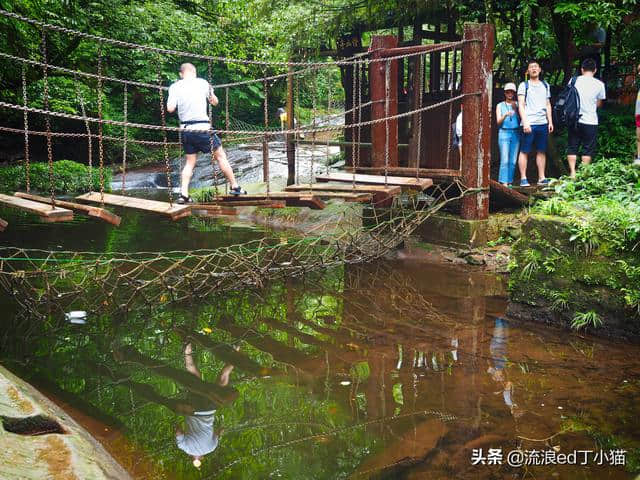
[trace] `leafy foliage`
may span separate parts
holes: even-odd
[[[100,174],[99,169],[94,167],[90,175],[88,166],[67,160],[53,161],[53,182],[54,192],[58,194],[69,194],[100,190]],[[24,166],[0,167],[0,192],[12,192],[26,189],[26,171]],[[36,163],[31,165],[29,174],[31,189],[36,191],[49,193],[51,186],[49,176],[49,168],[47,163]],[[111,172],[107,169],[103,171],[105,192],[110,190]]]

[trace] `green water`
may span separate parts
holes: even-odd
[[[639,347],[559,332],[539,325],[519,325],[502,317],[506,308],[505,280],[499,276],[426,263],[412,257],[359,266],[344,266],[251,289],[195,299],[189,303],[141,305],[126,314],[91,314],[83,324],[72,324],[59,314],[42,321],[15,307],[9,297],[1,300],[6,314],[0,339],[0,361],[62,404],[138,479],[264,479],[402,478],[419,479],[572,478],[634,478],[640,471],[640,354]],[[186,219],[176,222],[140,213],[125,212],[119,229],[88,218],[66,224],[42,225],[29,217],[1,214],[11,225],[1,238],[3,245],[69,250],[124,251],[214,248],[277,233],[216,219]],[[593,451],[586,465],[508,467],[506,453],[520,447],[524,450]],[[489,449],[503,449],[503,465],[471,464],[475,448],[486,456]],[[594,454],[624,448],[627,466],[609,465],[611,460]],[[189,451],[204,451],[199,470],[179,443]],[[197,436],[186,425],[195,418],[205,425]],[[176,434],[185,431],[186,443]],[[194,412],[216,412],[198,417]]]

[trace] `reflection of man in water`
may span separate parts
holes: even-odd
[[[490,345],[491,358],[494,366],[490,366],[487,371],[495,382],[503,384],[503,396],[504,402],[509,408],[514,415],[516,406],[513,402],[512,396],[513,392],[513,385],[511,381],[506,380],[505,371],[507,360],[506,356],[507,350],[506,346],[508,333],[508,326],[506,320],[502,318],[496,318],[494,326],[492,339]]]
[[[214,426],[215,412],[217,407],[210,399],[197,395],[190,398],[187,402],[176,405],[177,412],[184,415],[185,426],[184,431],[180,426],[176,426],[176,442],[178,447],[193,458],[193,466],[200,468],[202,457],[214,451],[218,445],[219,436],[223,431],[214,432]],[[202,379],[202,375],[198,370],[193,360],[191,343],[187,343],[184,350],[185,368],[196,377]],[[224,387],[228,385],[230,375],[234,367],[233,365],[226,365],[221,372],[218,382],[219,386]]]

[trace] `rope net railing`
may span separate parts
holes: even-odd
[[[173,205],[169,147],[179,147],[182,129],[166,113],[166,79],[162,74],[163,59],[158,55],[188,57],[206,62],[206,72],[200,71],[216,89],[220,101],[217,119],[210,108],[208,129],[194,130],[222,134],[225,144],[247,142],[262,143],[266,198],[272,190],[269,172],[269,142],[284,137],[286,143],[294,143],[304,137],[311,147],[308,181],[310,191],[320,162],[314,147],[326,147],[326,168],[329,172],[330,139],[350,135],[353,172],[352,190],[356,191],[356,169],[361,166],[360,142],[373,127],[384,124],[384,186],[390,178],[390,124],[404,119],[417,131],[417,158],[421,157],[422,114],[439,108],[450,129],[453,103],[482,92],[461,93],[452,87],[447,99],[423,105],[422,98],[424,67],[423,56],[453,51],[452,73],[456,71],[456,55],[469,40],[424,46],[421,50],[377,58],[373,55],[359,55],[339,61],[313,62],[266,62],[199,55],[108,39],[36,21],[0,9],[0,16],[26,22],[41,30],[41,60],[28,59],[0,52],[0,62],[17,62],[22,70],[22,91],[12,99],[0,99],[0,106],[24,121],[22,130],[14,125],[0,125],[0,132],[23,136],[25,144],[25,172],[29,191],[30,137],[45,137],[51,186],[51,204],[55,205],[52,174],[54,139],[86,139],[90,177],[96,152],[100,174],[100,198],[104,201],[105,142],[120,142],[122,150],[122,173],[126,173],[128,148],[133,144],[162,148],[169,204]],[[320,229],[307,233],[299,240],[283,242],[270,238],[213,250],[128,253],[54,252],[13,247],[0,247],[0,284],[24,307],[39,313],[63,312],[75,307],[93,312],[102,309],[130,309],[137,302],[179,301],[252,285],[260,286],[269,279],[295,276],[342,263],[360,263],[380,258],[402,243],[429,215],[467,195],[481,192],[479,188],[470,188],[455,176],[450,181],[432,186],[423,193],[406,193],[366,208],[352,206],[357,222],[334,231]],[[48,32],[59,32],[99,43],[95,73],[50,64],[47,56]],[[112,62],[103,57],[102,46],[107,44],[148,52],[157,68],[157,84],[107,75]],[[407,111],[390,111],[391,62],[409,58],[421,59],[419,103]],[[213,84],[213,62],[252,64],[264,68],[262,77],[244,81]],[[76,112],[62,111],[52,100],[49,86],[54,73],[72,79]],[[363,87],[368,67],[379,62],[384,71],[386,100],[371,100]],[[273,113],[284,82],[295,92],[292,129]],[[321,92],[318,77],[339,69],[352,73],[352,85],[343,85],[345,99],[329,87]],[[242,90],[235,98],[259,98],[261,122],[233,114],[233,91]],[[159,123],[132,122],[134,90],[149,95],[150,117],[159,118]],[[105,108],[108,93],[122,99],[122,115]],[[38,73],[37,87],[44,86],[42,93],[30,89],[26,78]],[[88,88],[97,92],[95,105],[89,104],[85,96]],[[385,113],[372,118],[371,110],[381,104]],[[301,182],[299,164],[301,155],[295,155],[297,177]],[[450,144],[444,153],[449,166]],[[352,216],[340,213],[340,221]],[[213,182],[217,199],[217,179]],[[287,66],[287,73],[276,73]],[[419,159],[415,175],[419,178]],[[125,175],[121,187],[125,190]]]
[[[282,242],[278,239],[267,238],[213,250],[119,253],[107,253],[35,250],[16,247],[0,247],[0,284],[22,306],[34,314],[62,314],[75,308],[93,312],[107,310],[128,310],[139,304],[156,304],[168,301],[182,301],[249,286],[261,286],[268,280],[289,278],[336,265],[368,262],[382,257],[400,245],[426,218],[449,203],[475,191],[464,187],[459,181],[448,185],[437,185],[427,194],[409,194],[396,198],[391,208],[382,209],[372,208],[360,216],[361,225],[341,227],[341,231],[315,231],[300,239]]]

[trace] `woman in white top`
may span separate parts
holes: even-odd
[[[514,83],[509,82],[504,87],[505,97],[505,101],[499,103],[496,107],[496,120],[499,128],[498,139],[500,157],[499,182],[504,185],[508,185],[513,183],[516,164],[519,150],[520,138],[520,121],[518,113],[518,107],[516,99],[516,87]]]

